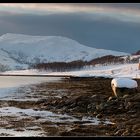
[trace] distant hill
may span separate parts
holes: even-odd
[[[1,64],[5,64],[10,66],[10,68],[15,69],[19,67],[28,68],[26,67],[30,64],[46,63],[59,62],[69,62],[82,60],[83,61],[90,61],[96,58],[102,57],[108,55],[117,56],[121,56],[128,55],[128,53],[121,52],[109,50],[99,49],[88,47],[83,45],[79,43],[74,40],[64,37],[58,36],[35,36],[19,34],[14,34],[8,33],[1,36],[0,37],[0,54]]]

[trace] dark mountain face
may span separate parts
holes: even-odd
[[[113,63],[111,64],[118,63],[124,63],[124,59],[120,56],[106,55],[108,56],[105,56],[98,58],[92,60],[87,63],[90,65],[103,64],[108,64]]]
[[[140,55],[140,50],[137,51],[137,52],[132,55]]]

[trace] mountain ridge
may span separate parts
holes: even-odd
[[[130,55],[127,53],[115,51],[93,48],[83,45],[74,40],[70,39],[66,37],[56,36],[31,36],[33,35],[18,34],[8,33],[1,36],[0,37],[0,51],[5,51],[8,55],[9,53],[9,58],[16,60],[19,64],[41,63],[42,62],[46,63],[51,62],[69,62],[78,60],[89,61],[95,58],[96,58],[108,55],[121,56],[126,55]]]

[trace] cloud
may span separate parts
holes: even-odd
[[[83,14],[78,13],[76,14],[70,13],[66,13],[68,14],[62,14],[44,15],[40,16],[40,15],[25,14],[19,15],[10,15],[4,16],[0,18],[0,27],[2,27],[0,31],[1,35],[5,33],[19,33],[31,35],[36,35],[57,36],[63,36],[76,40],[80,43],[88,46],[93,47],[105,49],[117,50],[127,52],[134,52],[138,50],[140,45],[140,30],[140,26],[139,24],[131,23],[126,24],[125,22],[121,22],[117,20],[113,20],[105,18],[102,18],[98,20],[93,20],[89,18],[87,18],[87,15],[82,13]]]
[[[3,3],[1,4],[0,5],[0,11],[8,12],[12,14],[30,14],[41,15],[56,14],[60,14],[65,13],[63,14],[70,13],[85,13],[92,18],[96,14],[100,16],[100,15],[112,18],[115,18],[119,20],[126,21],[136,22],[140,22],[140,4],[118,3],[113,4],[111,3],[101,3],[103,4],[97,3],[89,3],[91,4],[85,3],[44,3]]]
[[[1,3],[0,6],[0,28],[1,26],[0,35],[7,33],[20,33],[32,35],[45,35],[50,36],[48,35],[64,36],[76,40],[82,44],[92,47],[107,49],[116,50],[127,52],[134,52],[138,50],[140,45],[140,23],[140,10],[139,8],[140,4],[137,5],[133,4],[132,5],[126,4],[127,5],[121,4],[88,4],[76,3],[78,4],[73,3],[69,4],[54,4],[56,3],[39,4],[33,3],[35,4],[20,4],[12,3],[14,4]]]

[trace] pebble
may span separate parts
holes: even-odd
[[[100,103],[102,104],[96,105],[96,109],[98,110],[102,110],[104,107],[104,103]]]
[[[116,131],[114,135],[117,136],[115,135],[119,136],[122,134],[120,133],[124,133],[122,132],[126,130],[124,129],[120,129]]]
[[[126,94],[121,98],[126,98],[130,95]]]
[[[110,96],[107,101],[107,102],[112,100],[113,98],[114,97]]]
[[[127,130],[124,132],[123,133],[121,136],[126,136],[130,135],[129,131]]]
[[[96,118],[102,118],[104,116],[102,114],[98,114],[97,116],[96,114]]]

